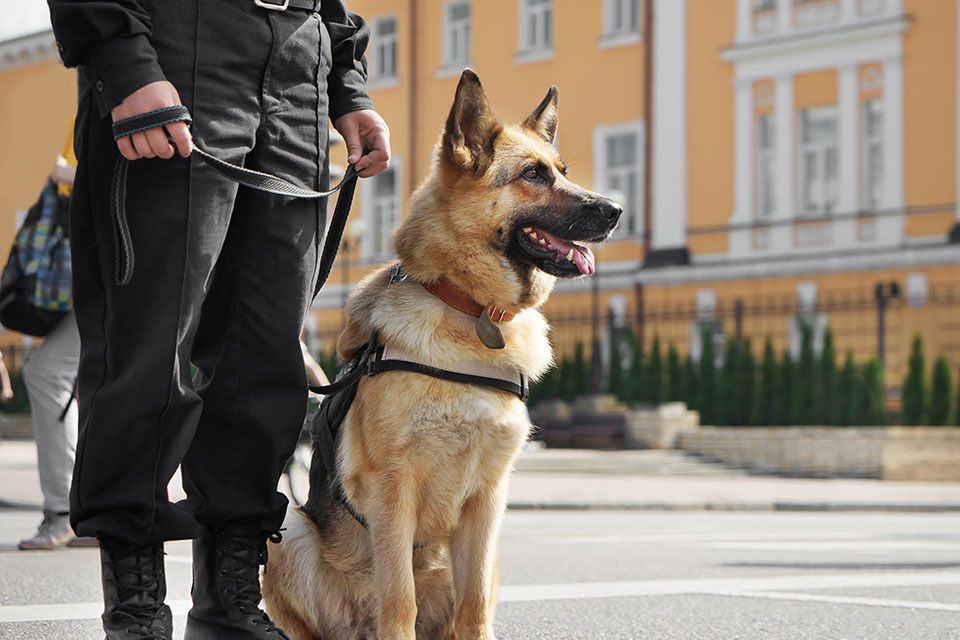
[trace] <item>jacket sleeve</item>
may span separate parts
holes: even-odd
[[[329,116],[332,121],[336,121],[341,115],[362,109],[373,109],[373,104],[365,89],[367,78],[367,66],[364,54],[369,41],[370,31],[365,21],[358,15],[347,10],[345,0],[323,0],[320,13],[331,39],[332,65],[328,78]]]
[[[139,0],[48,0],[53,28],[60,54],[67,67],[79,67],[92,88],[102,117],[106,117],[111,109],[136,90],[152,82],[165,79],[150,38],[152,27],[150,17]]]

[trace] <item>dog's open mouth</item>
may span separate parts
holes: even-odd
[[[552,234],[536,227],[523,227],[519,234],[520,244],[526,252],[541,263],[541,268],[546,267],[545,271],[552,272],[556,270],[562,272],[555,275],[591,275],[595,273],[595,260],[593,252],[587,247],[569,241],[563,240]]]

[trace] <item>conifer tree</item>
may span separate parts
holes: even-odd
[[[861,393],[862,413],[861,423],[870,426],[884,425],[886,421],[886,414],[882,367],[877,357],[873,356],[868,361],[863,370],[863,381]]]
[[[841,371],[839,384],[840,392],[840,405],[838,411],[841,419],[840,424],[848,426],[855,426],[860,424],[861,400],[861,391],[860,376],[854,358],[852,350],[848,350],[844,365]]]
[[[951,373],[949,363],[945,356],[941,355],[937,359],[934,366],[931,391],[931,399],[929,411],[929,424],[936,426],[947,425],[950,418],[951,396],[952,392]]]
[[[655,334],[652,345],[649,362],[646,368],[646,396],[649,402],[655,405],[659,405],[663,400],[664,389],[663,374],[663,366],[659,336]]]
[[[615,396],[622,402],[629,404],[633,400],[630,396],[625,385],[623,384],[624,378],[628,377],[628,371],[624,371],[620,343],[613,335],[610,344],[609,374],[607,378],[607,385],[606,392]]]
[[[642,351],[642,346],[639,340],[631,333],[629,338],[630,344],[631,359],[626,384],[630,391],[631,396],[637,401],[642,402],[648,402],[648,391],[646,388],[646,365]]]
[[[788,426],[797,424],[797,404],[795,400],[797,396],[795,382],[795,367],[788,350],[785,350],[778,371],[776,400],[774,404],[775,418],[775,425]]]
[[[736,380],[736,386],[732,391],[733,402],[735,409],[731,424],[738,425],[752,425],[751,418],[753,400],[756,390],[756,365],[755,358],[752,352],[751,342],[748,337],[744,341],[738,357],[738,366]]]
[[[717,392],[715,424],[720,425],[732,425],[737,424],[735,415],[737,410],[736,402],[732,395],[736,392],[739,367],[739,354],[735,340],[728,337],[724,351],[724,361],[716,384]]]
[[[767,426],[776,424],[775,407],[777,388],[778,368],[772,342],[769,335],[765,341],[763,358],[755,392],[753,398],[750,423],[754,425]]]
[[[698,380],[695,366],[691,355],[688,354],[683,363],[681,370],[681,400],[685,402],[688,408],[692,410],[698,410]]]
[[[927,392],[924,354],[921,335],[916,334],[913,341],[911,354],[909,360],[907,373],[904,381],[902,393],[902,423],[909,426],[925,424],[925,420],[927,412]]]
[[[666,401],[674,402],[682,400],[681,383],[681,366],[678,353],[673,343],[670,343],[668,350],[667,363],[667,373],[665,397]]]
[[[812,343],[813,335],[812,327],[809,323],[804,322],[801,329],[801,349],[799,361],[796,368],[796,393],[794,397],[795,424],[804,425],[811,425],[817,423],[814,406],[816,400],[814,391],[815,381],[814,351]]]
[[[960,386],[958,386],[957,393],[956,409],[956,413],[953,422],[953,426],[960,426]],[[958,373],[958,381],[960,381],[960,373]]]
[[[708,425],[716,424],[717,397],[716,392],[716,377],[712,325],[708,324],[703,329],[701,333],[701,355],[698,380],[698,399],[697,404],[701,418],[701,424]]]
[[[561,360],[559,368],[560,387],[560,397],[569,402],[582,393],[580,385],[579,374],[576,370],[576,357],[571,357],[568,355],[564,355]],[[582,345],[578,343],[578,348],[582,349]]]
[[[841,424],[839,401],[838,376],[836,362],[836,354],[834,349],[832,332],[829,327],[825,331],[823,347],[819,363],[819,374],[818,378],[820,395],[819,410],[820,408],[819,422],[828,425],[837,425]]]

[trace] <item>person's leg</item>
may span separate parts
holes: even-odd
[[[247,628],[260,599],[258,573],[268,535],[279,530],[286,510],[286,498],[277,491],[278,478],[298,439],[306,407],[306,380],[299,340],[304,313],[311,302],[323,208],[316,200],[293,200],[246,190],[240,191],[223,255],[206,301],[193,356],[199,369],[197,389],[203,399],[202,418],[183,464],[184,484],[198,520],[206,526],[205,534],[194,542],[194,606],[188,618],[186,640],[212,632],[231,637]],[[290,10],[270,16],[277,44],[264,79],[264,120],[246,165],[314,188],[318,187],[326,137],[326,98],[323,83],[329,64],[328,42],[319,20],[307,12]],[[257,634],[242,637],[269,637],[271,625],[261,612]]]
[[[75,537],[69,523],[69,496],[77,439],[77,410],[73,396],[79,358],[80,341],[75,317],[72,311],[61,320],[23,365],[22,371],[30,403],[33,432],[37,447],[40,484],[44,499],[44,520],[36,535],[19,543],[20,549],[49,549],[64,545]]]
[[[79,377],[80,433],[71,498],[71,519],[78,534],[100,537],[105,600],[104,627],[110,640],[131,637],[130,627],[170,638],[170,611],[163,603],[162,542],[196,536],[201,532],[191,508],[169,502],[165,488],[191,443],[202,405],[193,388],[190,360],[201,309],[230,222],[237,188],[197,158],[139,160],[129,165],[126,209],[135,255],[133,280],[124,287],[115,285],[115,245],[110,193],[113,165],[118,154],[111,135],[109,118],[100,119],[88,96],[78,115],[78,170],[71,209],[75,302],[82,341]],[[271,31],[262,10],[250,3],[177,0],[151,3],[152,41],[165,73],[195,118],[193,133],[199,144],[229,161],[240,162],[253,146],[261,115],[259,85],[270,51]],[[216,58],[209,55],[210,48],[223,49]]]

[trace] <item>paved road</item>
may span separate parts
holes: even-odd
[[[747,640],[960,640],[960,514],[720,512],[593,511],[515,511],[508,513],[501,542],[501,592],[496,624],[499,640],[568,639]],[[101,639],[96,618],[100,611],[96,549],[29,553],[15,551],[15,540],[36,525],[37,512],[0,510],[0,639]],[[179,627],[189,603],[189,545],[174,542],[167,547],[168,584]]]

